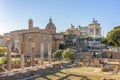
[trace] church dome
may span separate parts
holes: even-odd
[[[50,17],[49,22],[46,26],[46,29],[51,33],[56,33],[56,28],[54,24],[52,23],[52,19]]]

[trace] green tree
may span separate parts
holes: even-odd
[[[108,42],[107,38],[101,38],[101,43],[103,44],[107,44]]]
[[[74,53],[73,52],[70,48],[67,48],[67,49],[63,51],[62,55],[63,59],[68,60],[73,60]]]
[[[115,28],[111,30],[107,35],[107,39],[109,44],[116,47],[120,47],[120,26],[115,26],[117,27],[113,27]]]
[[[63,51],[62,50],[58,50],[52,53],[52,57],[55,59],[62,58],[62,53]]]

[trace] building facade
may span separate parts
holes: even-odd
[[[48,43],[51,43],[52,49],[51,47],[52,51],[58,50],[56,49],[59,49],[59,45],[62,43],[64,43],[64,36],[62,34],[56,33],[56,27],[54,23],[53,23],[51,18],[50,17],[49,22],[46,26],[45,29],[41,29],[38,27],[34,27],[33,22],[34,21],[30,18],[28,22],[28,29],[24,29],[20,30],[12,31],[9,33],[7,34],[10,35],[11,39],[11,48],[12,48],[11,50],[15,52],[19,52],[20,54],[20,49],[21,49],[20,45],[22,41],[21,39],[24,39],[24,48],[25,54],[30,54],[31,52],[31,47],[33,42],[35,46],[35,53],[38,54],[40,53],[41,47],[40,48],[41,43],[44,43],[44,53],[46,53],[47,55],[48,51]],[[4,44],[3,46],[5,46]]]
[[[101,32],[101,28],[99,23],[96,23],[98,22],[93,19],[93,22],[88,25],[88,36],[96,38],[98,38],[102,37]]]
[[[100,51],[101,44],[100,46],[101,42],[99,39],[102,37],[101,33],[101,29],[100,25],[97,21],[93,19],[93,21],[89,24],[87,25],[89,26],[83,26],[85,27],[78,26],[78,28],[75,28],[72,24],[71,27],[67,29],[64,33],[65,35],[69,35],[67,36],[65,36],[65,42],[68,48],[75,49],[78,51],[89,51],[87,50],[91,48],[92,50],[95,49],[99,49]],[[81,38],[86,38],[86,39],[82,40]],[[88,41],[87,36],[89,39]]]
[[[75,34],[75,35],[80,37],[81,36],[88,36],[94,38],[98,38],[102,37],[101,32],[101,28],[99,23],[93,19],[92,23],[88,24],[88,26],[81,27],[75,28],[72,24],[71,27],[67,29],[64,33],[65,34]]]

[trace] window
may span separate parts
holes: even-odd
[[[32,39],[29,35],[28,40],[29,41],[33,40]]]
[[[47,36],[44,36],[44,41],[48,40],[47,39]]]

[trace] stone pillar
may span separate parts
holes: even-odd
[[[21,34],[21,38],[20,47],[20,53],[21,51],[20,56],[20,68],[19,72],[21,73],[25,73],[26,71],[25,66],[24,68],[25,64],[24,61],[25,63],[24,50],[24,45],[25,47],[24,38],[24,34]]]
[[[51,56],[51,45],[52,45],[49,41],[48,46],[48,60],[49,64],[48,62],[48,67],[52,67],[52,63]]]
[[[31,68],[33,71],[37,70],[35,66],[35,43],[32,43],[31,46],[32,46],[31,59],[32,59],[31,62]]]
[[[6,73],[9,77],[10,76],[15,74],[11,71],[11,44],[9,36],[6,40],[7,40],[7,69]]]
[[[41,55],[41,60],[40,67],[41,69],[45,69],[44,62],[44,42],[42,42],[41,45],[41,53],[40,57]]]
[[[24,67],[25,63],[23,62],[25,62],[24,55],[24,45],[25,47],[23,40],[21,43],[21,52],[20,59],[21,63],[20,64],[21,68],[20,71],[21,73],[25,73],[26,71]]]

